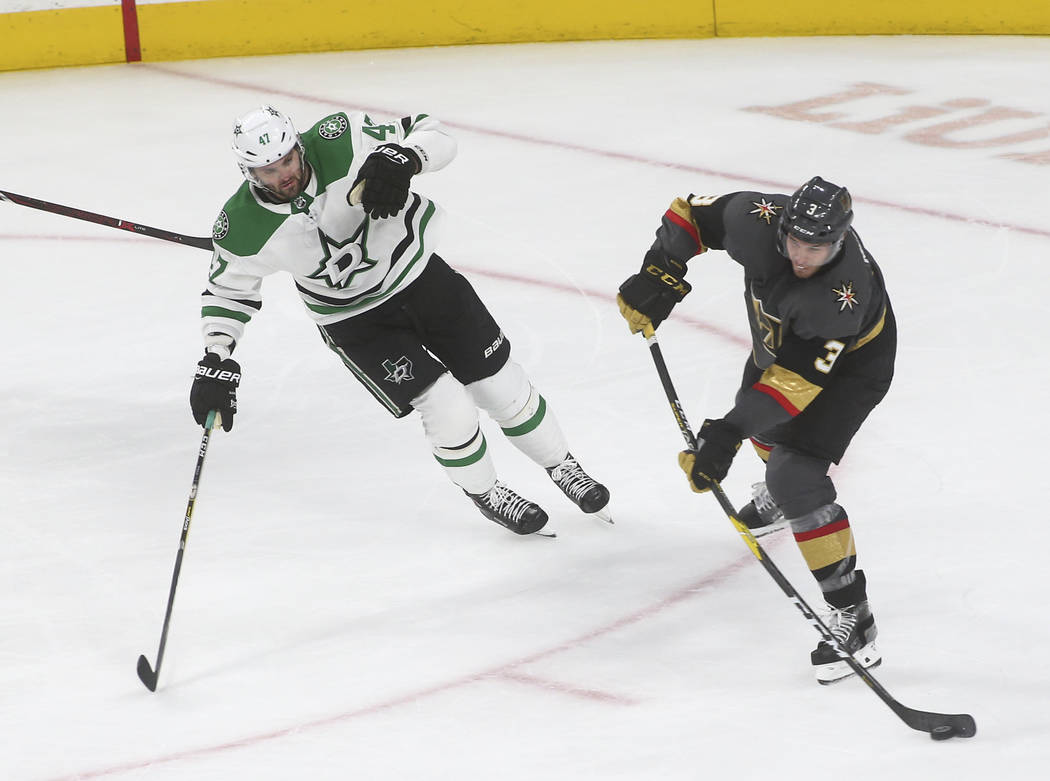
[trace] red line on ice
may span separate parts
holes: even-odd
[[[531,144],[557,148],[650,166],[662,167],[704,175],[752,183],[783,192],[793,192],[799,182],[781,182],[755,177],[751,175],[673,162],[627,153],[601,149],[580,144],[455,122],[442,119],[443,124],[451,128],[493,137],[499,137]],[[172,67],[150,64],[143,67],[175,77],[204,82],[256,93],[260,92],[323,105],[329,112],[333,106],[392,116],[402,116],[405,112],[400,109],[355,105],[336,99],[311,95],[299,91],[278,89],[271,86],[180,71]],[[913,214],[918,214],[949,221],[1015,231],[1050,239],[1050,230],[1004,222],[999,222],[976,216],[968,216],[956,211],[946,211],[870,198],[854,197],[855,201]],[[669,200],[676,193],[668,193]]]
[[[753,556],[749,553],[677,590],[661,600],[563,643],[490,669],[458,678],[445,683],[401,695],[382,702],[288,727],[210,746],[176,752],[158,757],[125,763],[91,771],[82,771],[54,778],[49,781],[69,781],[107,777],[163,764],[202,758],[235,749],[250,747],[313,730],[349,722],[462,687],[501,678],[534,685],[608,704],[629,705],[636,702],[630,698],[548,681],[517,670],[522,667],[574,648],[650,618],[693,597],[699,592],[716,587],[751,563]]]

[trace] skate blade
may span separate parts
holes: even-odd
[[[779,522],[756,528],[757,529],[750,529],[752,536],[756,538],[764,537],[780,531],[790,526],[790,523],[786,520]]]
[[[856,675],[851,668],[843,663],[845,674],[829,680],[818,679],[818,683],[823,686],[833,685],[850,679],[856,677]],[[865,665],[865,669],[869,670],[880,666],[882,662],[881,657],[879,660],[869,665]]]
[[[608,505],[593,513],[589,513],[588,516],[602,521],[613,526],[614,522],[608,509]]]

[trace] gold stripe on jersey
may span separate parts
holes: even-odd
[[[797,415],[809,405],[821,391],[821,387],[810,382],[800,375],[776,364],[774,364],[764,371],[759,380],[753,387],[757,390],[771,396],[785,409],[793,415]]]
[[[669,210],[673,212],[689,223],[693,222],[690,204],[684,199],[680,197],[676,197],[669,207]]]
[[[879,319],[873,327],[866,333],[859,338],[856,343],[846,350],[847,353],[851,352],[860,348],[877,337],[885,327],[886,309],[884,305]]]

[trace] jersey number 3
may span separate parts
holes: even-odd
[[[836,340],[829,340],[823,345],[827,352],[824,357],[818,358],[814,361],[814,365],[817,370],[826,374],[830,373],[833,365],[845,347],[844,343]]]

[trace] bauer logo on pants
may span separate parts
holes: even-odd
[[[383,379],[397,384],[414,379],[412,372],[413,364],[407,357],[403,356],[395,361],[387,360],[383,360],[383,367],[387,372],[387,376]]]

